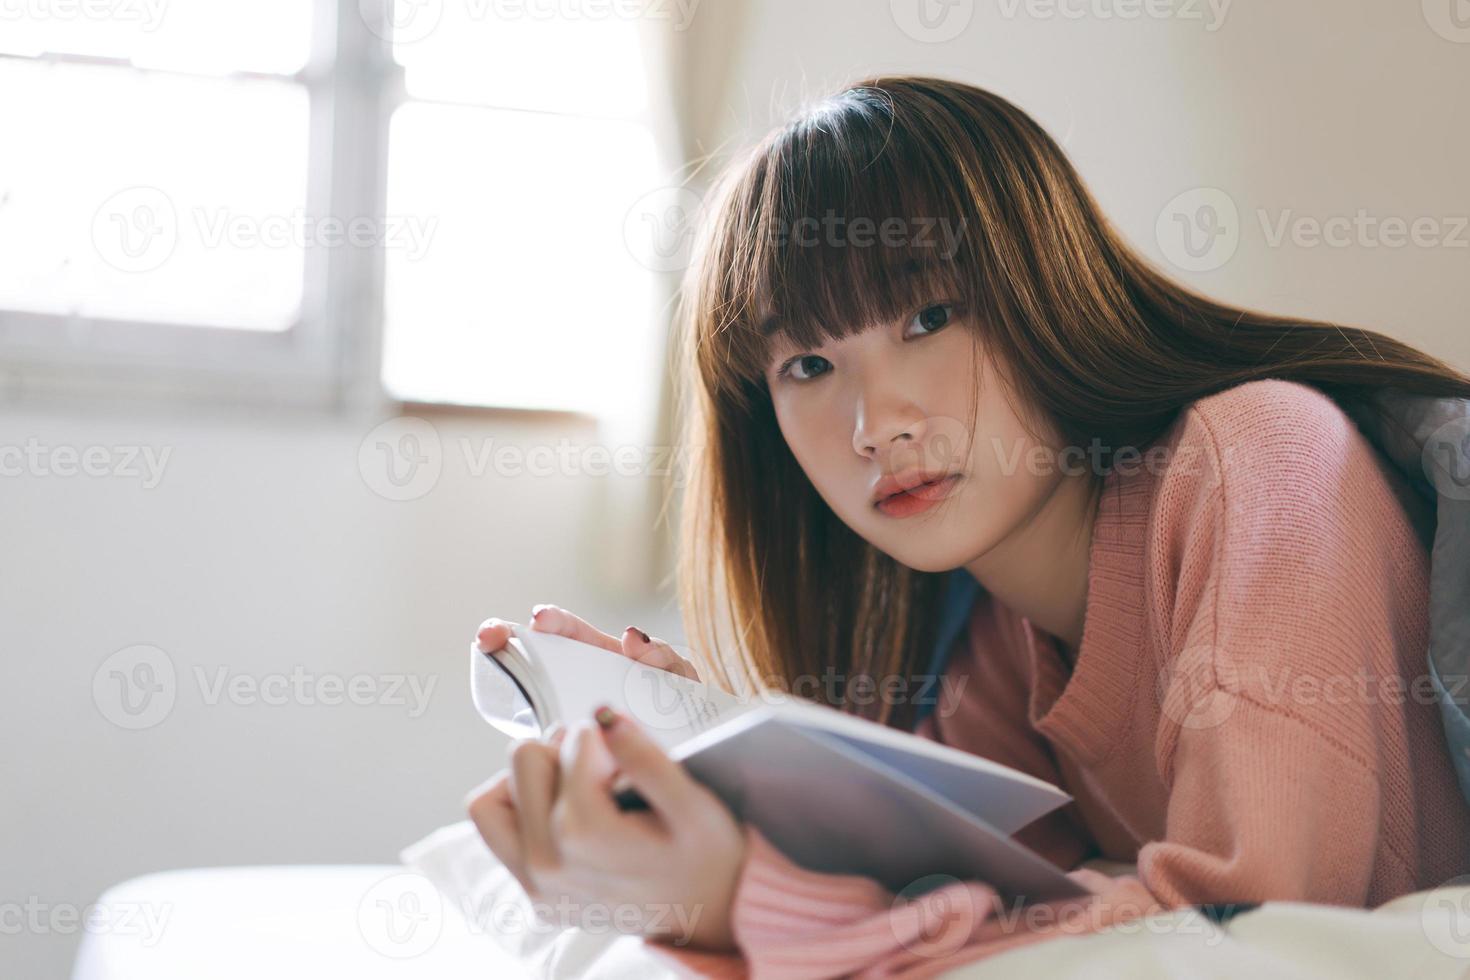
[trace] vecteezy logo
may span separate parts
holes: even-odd
[[[941,43],[954,39],[964,32],[973,18],[975,6],[974,0],[890,0],[891,14],[895,23],[909,37],[924,43]]]
[[[986,913],[978,904],[969,888],[953,888],[960,880],[949,875],[937,874],[921,878],[911,883],[896,894],[889,912],[889,922],[895,936],[909,953],[936,958],[948,955],[967,942],[973,930]]]
[[[1421,909],[1421,925],[1427,939],[1440,952],[1447,956],[1470,961],[1470,874],[1453,879],[1429,892]]]
[[[1159,214],[1156,224],[1156,240],[1165,257],[1177,267],[1190,272],[1210,271],[1222,267],[1232,258],[1239,244],[1240,226],[1238,211],[1232,198],[1222,190],[1215,188],[1197,188],[1185,192],[1172,199]]]
[[[162,722],[172,710],[177,694],[177,679],[173,662],[163,650],[149,645],[135,645],[117,651],[104,660],[94,673],[92,687],[93,700],[99,711],[107,720],[124,729],[137,730],[150,728]]]
[[[364,894],[358,906],[357,917],[359,932],[369,947],[383,956],[395,959],[407,959],[421,955],[433,947],[442,933],[444,916],[443,901],[436,887],[424,876],[416,873],[404,872],[382,879]]]
[[[1421,0],[1423,15],[1430,28],[1441,37],[1454,43],[1470,43],[1470,0]]]
[[[420,498],[430,492],[438,482],[442,471],[442,445],[438,432],[432,424],[421,418],[405,416],[387,421],[372,430],[360,443],[358,457],[359,471],[366,485],[375,493],[388,500],[403,501]]]
[[[1470,416],[1462,416],[1438,427],[1425,442],[1422,452],[1422,463],[1426,476],[1439,493],[1451,499],[1470,500]]]
[[[931,416],[924,419],[914,431],[922,431],[923,437],[897,444],[893,447],[888,464],[892,472],[899,473],[911,470],[951,472],[966,470],[972,446],[973,438],[967,426],[958,419],[944,416]]]
[[[178,219],[173,203],[163,191],[153,187],[136,186],[118,192],[102,203],[94,214],[91,231],[94,246],[103,260],[114,268],[127,273],[141,273],[156,269],[169,259],[178,243]]]
[[[665,670],[629,661],[624,676],[623,695],[628,715],[646,728],[655,731],[669,731],[692,725],[696,731],[714,723],[720,711],[705,694],[703,685]]]
[[[1240,689],[1241,673],[1232,662],[1210,646],[1188,646],[1162,667],[1155,676],[1156,692],[1162,717],[1184,730],[1206,730],[1216,728],[1228,721],[1238,700],[1231,693]]]
[[[700,196],[687,187],[671,186],[654,190],[640,197],[629,210],[624,220],[624,237],[629,251],[642,266],[654,272],[676,272],[687,268],[691,259],[693,241],[702,204]]]
[[[443,0],[358,0],[359,14],[370,32],[384,40],[396,44],[409,44],[426,39],[437,27],[443,15]]]

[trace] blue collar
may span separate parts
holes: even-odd
[[[949,572],[941,605],[937,638],[931,652],[926,671],[919,679],[923,685],[920,689],[928,694],[917,706],[914,722],[915,726],[933,711],[942,688],[939,681],[956,640],[965,629],[970,611],[981,590],[979,583],[962,567]]]

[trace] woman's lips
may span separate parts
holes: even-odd
[[[938,480],[921,484],[883,499],[876,504],[877,508],[888,516],[898,518],[911,516],[925,511],[950,495],[954,490],[960,479],[960,474],[953,474]]]

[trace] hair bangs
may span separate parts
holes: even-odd
[[[896,113],[887,93],[860,87],[827,102],[771,137],[757,152],[747,180],[734,189],[733,213],[741,216],[720,231],[730,238],[715,249],[729,258],[722,299],[733,333],[725,352],[735,370],[748,382],[759,382],[769,363],[771,341],[779,335],[806,349],[877,325],[911,317],[926,305],[943,302],[973,308],[978,301],[977,260],[971,238],[978,225],[962,167],[945,158],[919,133],[917,120]]]

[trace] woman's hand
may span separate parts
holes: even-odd
[[[723,803],[663,752],[632,720],[602,707],[595,724],[586,721],[554,732],[547,740],[522,740],[512,746],[510,766],[466,799],[470,817],[492,851],[516,877],[535,904],[552,911],[566,925],[634,931],[648,938],[717,951],[734,949],[730,918],[733,895],[744,860],[745,843],[741,827]],[[614,800],[611,787],[620,774],[649,803],[649,810],[621,811]]]
[[[603,632],[571,613],[555,605],[533,606],[530,629],[557,634],[607,649],[649,666],[660,668],[696,681],[700,680],[696,669],[692,663],[674,651],[670,645],[632,626],[626,627],[620,638]],[[497,617],[485,621],[478,630],[477,641],[481,650],[490,653],[503,649],[511,635],[511,624]]]

